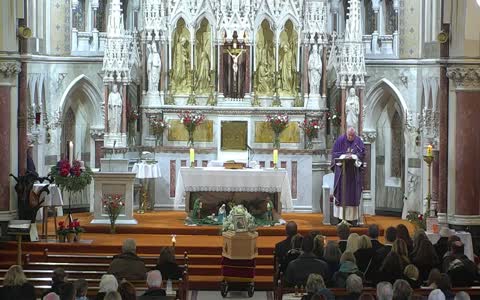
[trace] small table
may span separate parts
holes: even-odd
[[[146,191],[148,191],[148,179],[157,178],[161,177],[161,171],[158,162],[142,161],[138,163],[135,163],[132,169],[132,173],[136,173],[136,178],[143,179],[145,183],[144,190],[144,197],[140,204],[139,213],[144,213],[146,209],[147,200]]]
[[[49,194],[43,192],[39,200],[41,201],[44,200],[42,204],[42,209],[38,212],[37,216],[37,220],[42,220],[42,229],[41,233],[44,238],[48,238],[48,209],[53,207],[54,211],[55,237],[57,230],[57,221],[56,216],[64,214],[62,209],[63,205],[63,200],[61,192],[57,185],[53,184],[48,184]],[[44,187],[49,183],[35,183],[32,189],[33,192],[37,193]],[[57,208],[61,209],[60,213],[57,212]]]
[[[474,261],[473,245],[472,240],[471,234],[468,232],[461,231],[457,232],[453,232],[453,229],[452,231],[452,235],[455,235],[459,237],[461,241],[464,245],[464,254],[472,261]],[[432,243],[433,244],[437,243],[441,236],[438,233],[426,232],[426,234],[428,238]]]

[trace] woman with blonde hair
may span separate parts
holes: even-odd
[[[313,252],[319,259],[323,259],[324,253],[325,241],[326,237],[320,234],[316,234],[314,238],[314,247]]]
[[[373,258],[375,253],[373,247],[372,248],[372,243],[369,237],[365,235],[361,235],[359,239],[358,244],[358,248],[356,252],[354,253],[359,270],[365,273],[370,263]]]
[[[3,282],[3,286],[0,290],[0,299],[7,299],[30,300],[30,299],[34,300],[36,299],[34,286],[30,283],[28,281],[25,275],[21,266],[17,265],[12,265],[8,270],[4,278]]]
[[[410,285],[413,289],[416,289],[421,287],[421,283],[419,279],[419,272],[418,268],[414,265],[412,264],[410,264],[406,266],[404,270],[404,278]]]
[[[358,250],[359,246],[359,242],[360,236],[356,233],[351,233],[348,238],[347,241],[346,251],[348,251],[352,253],[353,254]]]

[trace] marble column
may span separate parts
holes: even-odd
[[[18,171],[16,152],[17,148],[16,140],[17,141],[15,124],[18,124],[15,116],[17,109],[17,100],[15,96],[17,95],[17,76],[21,69],[19,63],[15,61],[1,61],[0,66],[0,139],[3,143],[0,143],[0,152],[2,155],[0,162],[0,189],[0,221],[16,218],[14,203],[16,198],[14,189],[13,188],[14,182],[9,176],[10,173],[17,175]]]
[[[455,105],[453,112],[453,116],[450,117],[450,122],[454,122],[454,126],[450,126],[450,129],[454,131],[449,134],[455,137],[453,142],[453,153],[449,153],[449,160],[454,162],[454,169],[450,168],[451,172],[454,172],[455,177],[452,181],[451,175],[449,181],[454,183],[454,192],[449,194],[455,201],[453,220],[448,219],[449,224],[471,227],[478,227],[480,230],[480,204],[479,200],[480,190],[480,170],[476,162],[480,161],[480,141],[478,117],[480,114],[480,66],[476,65],[456,65],[448,68],[447,75],[454,83],[456,97],[455,101],[450,101],[451,105]]]
[[[438,219],[440,224],[447,224],[447,208],[448,186],[448,146],[449,140],[448,142],[449,96],[449,80],[447,76],[447,66],[440,66],[439,93],[439,142],[438,165],[439,163],[438,182],[439,186],[438,191]],[[444,57],[448,56],[448,43],[441,44],[441,56]]]
[[[27,134],[28,119],[27,106],[29,101],[28,97],[27,70],[27,63],[21,63],[21,71],[19,75],[19,88],[18,111],[18,166],[19,174],[22,175],[26,173],[27,149],[28,149]]]
[[[341,101],[340,105],[341,105],[340,111],[341,115],[341,120],[340,135],[345,133],[346,131],[346,114],[345,116],[346,110],[346,86],[342,86],[341,89]]]
[[[431,192],[432,197],[431,201],[431,205],[438,213],[439,209],[438,201],[439,183],[439,151],[437,150],[433,150],[434,162],[433,160],[432,167],[432,194]]]
[[[363,174],[362,182],[363,184],[362,189],[363,209],[363,213],[374,215],[375,213],[375,204],[373,200],[371,183],[372,179],[372,160],[374,160],[374,151],[372,151],[372,145],[376,139],[376,131],[370,131],[368,132],[363,132],[362,137],[365,147],[365,154]]]
[[[122,102],[122,123],[121,130],[122,134],[126,134],[127,132],[127,118],[126,114],[127,102],[127,97],[128,87],[127,83],[125,83],[121,86],[123,87]]]

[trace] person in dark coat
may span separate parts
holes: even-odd
[[[133,280],[144,280],[146,276],[147,270],[143,261],[143,260],[136,255],[136,242],[132,239],[126,239],[123,244],[122,249],[122,253],[118,255],[114,256],[113,260],[110,265],[108,272],[109,274],[113,274],[120,282],[123,278],[130,281]]]
[[[363,279],[363,274],[358,268],[356,264],[356,260],[354,255],[351,252],[347,251],[342,254],[340,261],[340,267],[338,271],[332,276],[332,286],[338,288],[345,288],[347,279],[351,274],[355,274]]]
[[[283,263],[283,259],[284,259],[287,253],[291,248],[291,238],[297,234],[297,225],[294,221],[289,221],[286,225],[285,230],[286,234],[286,238],[282,241],[277,243],[275,246],[275,258],[277,265],[277,267]]]
[[[176,262],[174,248],[172,247],[164,247],[161,251],[155,269],[160,271],[164,280],[168,280],[169,279],[173,280],[177,280],[181,278],[183,274],[183,270]]]
[[[356,263],[358,267],[361,272],[365,273],[367,269],[371,265],[371,261],[373,258],[375,252],[374,251],[372,247],[371,241],[369,237],[365,235],[362,235],[359,240],[358,244],[359,248],[355,251],[354,255],[356,259]]]
[[[413,242],[412,238],[411,238],[407,227],[403,224],[399,224],[396,228],[397,230],[397,239],[401,239],[406,243],[408,252],[407,255],[408,256],[412,253],[413,249]]]
[[[313,238],[310,234],[303,238],[302,249],[302,254],[296,259],[290,262],[286,270],[285,278],[286,282],[292,285],[305,286],[309,275],[313,273],[321,274],[324,280],[329,280],[330,276],[328,267],[327,263],[317,258],[313,253]]]
[[[5,275],[3,282],[3,287],[0,288],[0,299],[28,300],[34,300],[36,299],[34,286],[30,283],[28,281],[25,275],[21,266],[17,265],[12,265],[8,270]]]
[[[378,241],[379,232],[379,228],[377,224],[370,224],[368,228],[368,236],[370,237],[372,246],[373,252],[375,252],[379,249],[384,246],[383,244]]]
[[[138,298],[140,300],[157,299],[154,297],[157,297],[166,296],[166,292],[162,287],[162,276],[159,270],[154,270],[149,272],[148,271],[147,280],[147,286],[148,288],[143,295]]]
[[[343,223],[341,223],[336,226],[337,235],[339,238],[338,244],[339,248],[342,253],[345,252],[347,244],[347,241],[350,234],[350,230],[349,226]]]
[[[451,250],[451,254],[445,257],[443,261],[443,271],[448,274],[451,280],[452,287],[459,287],[472,286],[477,278],[477,268],[475,264],[464,254],[464,245],[461,241],[457,241],[452,244]]]
[[[414,265],[418,268],[419,272],[419,278],[422,282],[427,280],[431,269],[439,267],[440,261],[438,257],[434,247],[430,241],[428,239],[424,240],[421,240],[417,249],[414,253],[416,254],[412,257],[412,261]]]
[[[369,267],[365,274],[366,280],[371,281],[377,281],[377,274],[384,261],[386,257],[391,251],[393,244],[396,239],[397,231],[395,227],[388,227],[385,231],[385,244],[376,251]]]
[[[302,253],[302,249],[303,237],[302,235],[297,233],[296,235],[291,238],[291,249],[287,252],[278,268],[279,272],[284,274],[290,262],[298,258]]]
[[[340,250],[336,241],[328,241],[328,242],[325,248],[324,253],[323,260],[326,261],[329,267],[329,274],[333,274],[338,271],[338,270],[340,266],[340,259],[342,255],[341,251]]]

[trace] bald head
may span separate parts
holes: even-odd
[[[289,221],[286,225],[286,233],[288,237],[292,237],[297,234],[297,224],[293,221]]]
[[[347,134],[347,139],[348,141],[352,141],[354,140],[356,136],[356,132],[355,128],[351,127],[350,126],[347,130],[346,136]]]

